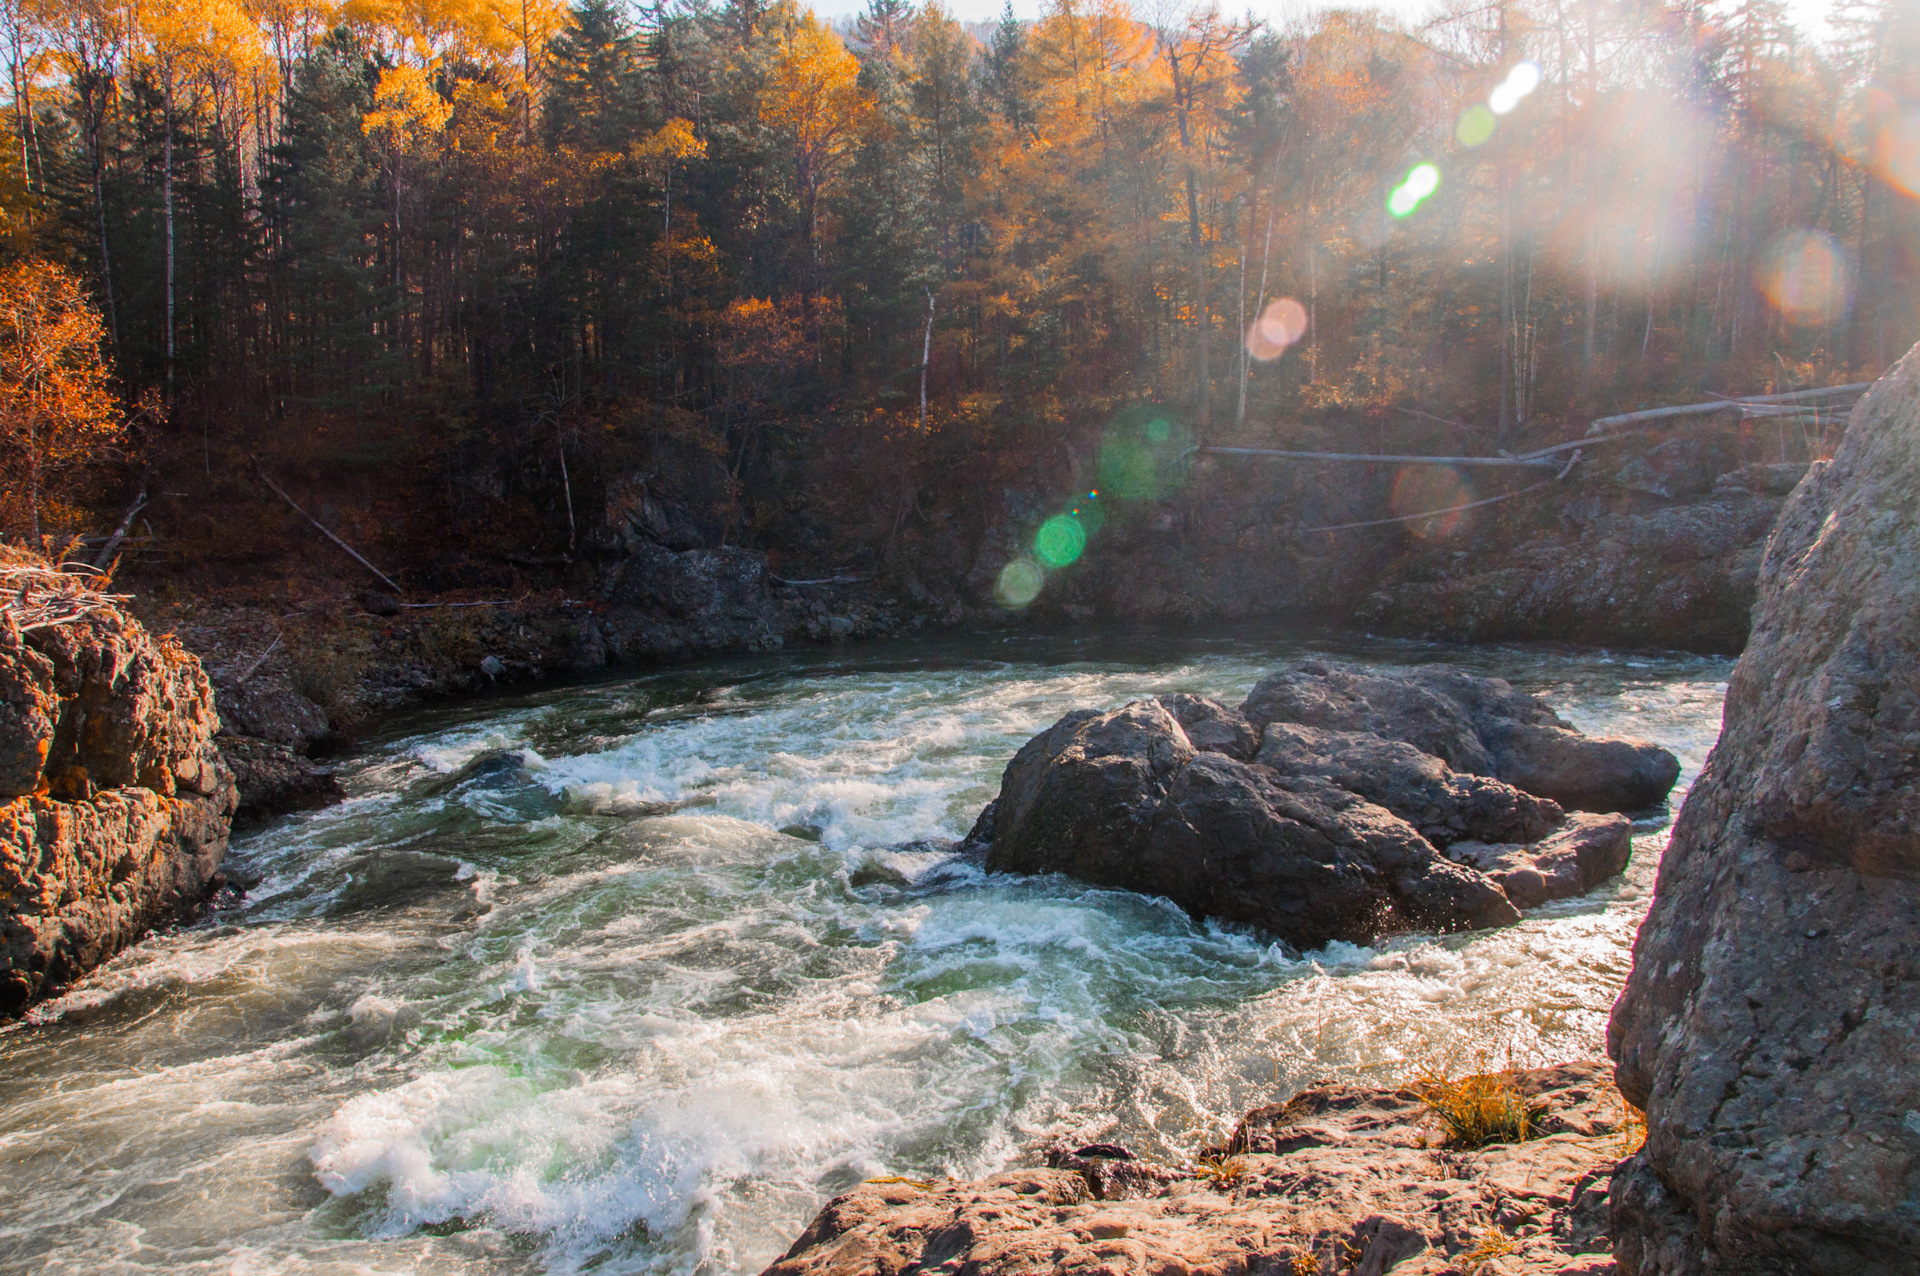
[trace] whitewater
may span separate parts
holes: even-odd
[[[227,871],[251,886],[243,902],[195,926],[147,940],[0,1036],[0,1269],[25,1272],[394,1273],[751,1273],[781,1253],[826,1199],[869,1177],[976,1177],[1019,1162],[1053,1138],[1108,1139],[1175,1161],[1224,1133],[1244,1110],[1322,1078],[1392,1081],[1429,1068],[1542,1063],[1598,1055],[1667,833],[1664,812],[1639,820],[1630,871],[1589,898],[1545,906],[1507,930],[1293,952],[1244,930],[1195,922],[1167,902],[1051,878],[994,877],[951,855],[1017,747],[1069,709],[1186,690],[1236,703],[1263,673],[1308,654],[1392,667],[1445,659],[1542,694],[1582,730],[1652,738],[1684,763],[1675,807],[1715,741],[1730,660],[1686,655],[1113,633],[1048,637],[1002,635],[750,657],[475,701],[393,720],[341,763],[349,800],[235,838]]]

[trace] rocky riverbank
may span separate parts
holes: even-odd
[[[0,1013],[11,1014],[77,978],[161,924],[193,915],[222,883],[218,871],[237,797],[233,778],[214,743],[214,693],[196,658],[169,640],[157,641],[119,607],[26,559],[10,558],[2,571],[10,603],[0,614],[0,901]]]
[[[1607,1234],[1609,1176],[1636,1137],[1634,1116],[1611,1086],[1606,1064],[1587,1062],[1482,1079],[1499,1099],[1529,1112],[1529,1139],[1463,1147],[1427,1100],[1446,1098],[1432,1089],[1322,1085],[1246,1114],[1225,1145],[1184,1166],[1150,1165],[1111,1143],[1051,1149],[1045,1167],[1018,1169],[970,1183],[877,1179],[831,1201],[766,1276],[869,1276],[873,1273],[1147,1273],[1192,1276],[1252,1276],[1256,1273],[1424,1276],[1599,1276],[1613,1271]]]
[[[219,690],[227,755],[240,781],[243,819],[328,801],[338,792],[322,761],[345,732],[392,708],[504,684],[723,654],[959,627],[1076,626],[1094,622],[1197,626],[1257,619],[1310,631],[1353,627],[1381,633],[1466,640],[1523,639],[1730,651],[1742,645],[1764,534],[1805,463],[1778,459],[1785,443],[1732,422],[1705,423],[1588,458],[1567,477],[1504,503],[1435,522],[1312,532],[1441,498],[1390,467],[1328,483],[1321,469],[1238,458],[1182,459],[1173,441],[1139,454],[1158,477],[1145,488],[1084,503],[1085,556],[1047,576],[1033,601],[1017,606],[1000,584],[1007,565],[1032,554],[1039,527],[1074,502],[1031,487],[1006,487],[985,501],[899,522],[884,551],[807,531],[805,556],[724,543],[740,512],[719,496],[709,458],[659,458],[648,473],[609,480],[604,515],[585,530],[575,553],[548,559],[432,562],[408,574],[438,590],[397,597],[281,508],[286,544],[309,543],[333,575],[282,581],[251,568],[227,583],[216,574],[185,593],[163,573],[136,572],[134,607],[156,632],[172,632],[207,664]],[[1094,455],[1065,458],[1075,483],[1099,484],[1104,462]],[[1445,440],[1407,441],[1409,450],[1445,449]]]
[[[1053,576],[1036,607],[1054,614],[1165,623],[1219,622],[1257,617],[1304,620],[1391,635],[1465,641],[1558,641],[1576,644],[1737,652],[1744,643],[1765,536],[1818,441],[1726,417],[1594,449],[1565,478],[1540,480],[1533,471],[1312,464],[1239,456],[1200,456],[1189,471],[1175,471],[1149,505],[1113,512],[1076,566]],[[1000,563],[1021,550],[1020,533],[1049,511],[1039,494],[1010,492],[989,524],[965,587],[984,598]],[[1245,440],[1266,446],[1352,450],[1352,437],[1328,430],[1282,441]],[[1450,442],[1434,436],[1381,448],[1389,452],[1446,453]],[[1424,521],[1393,522],[1397,515],[1497,500]]]

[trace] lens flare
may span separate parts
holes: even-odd
[[[1390,508],[1395,516],[1404,518],[1467,504],[1475,498],[1473,490],[1463,475],[1453,468],[1441,466],[1406,466],[1395,477],[1390,500]],[[1405,525],[1412,534],[1420,539],[1445,539],[1463,528],[1470,515],[1469,511],[1455,510],[1454,512],[1414,519]]]
[[[1495,115],[1505,115],[1516,109],[1520,102],[1537,88],[1541,81],[1541,72],[1537,64],[1530,61],[1522,61],[1511,70],[1506,78],[1489,95],[1488,106]]]
[[[1456,126],[1455,135],[1461,145],[1468,148],[1474,148],[1482,145],[1492,138],[1497,126],[1497,115],[1486,106],[1477,104],[1468,108],[1461,116]]]
[[[1920,198],[1920,110],[1906,112],[1876,133],[1873,139],[1871,165],[1877,175],[1910,197]]]
[[[1795,230],[1778,235],[1767,248],[1757,272],[1757,283],[1768,298],[1790,322],[1812,326],[1826,326],[1846,313],[1852,300],[1851,272],[1845,252],[1831,237],[1817,231]]]
[[[1145,432],[1148,439],[1152,442],[1159,443],[1167,441],[1171,432],[1171,425],[1164,419],[1155,419],[1146,426]]]
[[[1057,569],[1069,566],[1080,558],[1087,545],[1087,530],[1074,515],[1058,515],[1045,521],[1036,534],[1034,556],[1046,566]]]
[[[1004,567],[997,580],[996,595],[1003,606],[1018,608],[1026,606],[1038,596],[1045,582],[1045,573],[1041,566],[1030,558],[1023,557],[1012,560]]]
[[[1269,361],[1278,357],[1305,334],[1308,318],[1306,308],[1294,298],[1286,297],[1270,303],[1262,314],[1249,328],[1245,341],[1248,352],[1256,360]]]
[[[1404,218],[1411,215],[1427,197],[1437,190],[1440,180],[1440,173],[1437,167],[1430,163],[1422,163],[1411,169],[1403,182],[1393,190],[1388,201],[1388,210],[1395,218]]]

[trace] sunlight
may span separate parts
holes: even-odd
[[[1828,325],[1845,313],[1852,301],[1851,272],[1844,249],[1829,236],[1818,231],[1796,230],[1782,233],[1772,241],[1757,270],[1757,282],[1769,300],[1791,322],[1817,326]]]
[[[1531,61],[1522,61],[1515,66],[1504,81],[1493,90],[1488,99],[1488,106],[1495,115],[1505,115],[1516,109],[1520,102],[1537,88],[1541,80],[1541,69]]]
[[[1262,362],[1276,359],[1304,336],[1308,322],[1306,308],[1292,297],[1283,297],[1269,304],[1259,318],[1250,326],[1245,339],[1246,348],[1251,357]]]

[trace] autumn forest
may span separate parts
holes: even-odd
[[[502,0],[5,0],[11,104],[0,204],[6,258],[90,317],[68,344],[101,359],[70,439],[13,420],[9,532],[98,532],[147,485],[175,496],[173,553],[241,558],[271,537],[236,509],[264,474],[324,489],[363,544],[460,534],[563,560],[630,475],[674,475],[716,539],[792,544],[827,560],[888,541],[906,515],[1020,478],[1054,484],[1100,423],[1145,405],[1193,439],[1493,449],[1558,438],[1593,415],[1704,394],[1779,391],[1876,375],[1920,332],[1920,17],[1893,0],[1844,3],[1821,41],[1795,29],[1774,0],[1464,0],[1420,25],[1338,10],[1279,26],[1205,7],[1052,0],[1038,20],[975,24],[896,0],[829,24],[796,3]]]

